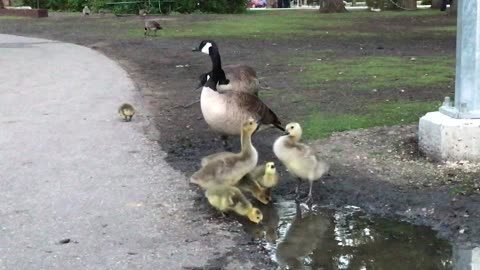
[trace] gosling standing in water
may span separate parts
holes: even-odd
[[[135,109],[134,108],[131,104],[125,103],[119,107],[118,112],[123,119],[127,122],[130,122],[135,113]]]
[[[312,201],[312,191],[313,181],[317,180],[329,170],[329,166],[326,162],[319,160],[310,147],[304,144],[299,142],[302,135],[302,130],[300,124],[296,123],[289,123],[286,127],[285,135],[278,138],[274,143],[273,150],[278,159],[286,166],[290,173],[297,177],[298,181],[295,192],[297,202],[299,199],[299,194],[298,192],[301,180],[308,180],[310,185],[308,196],[306,202]]]
[[[263,214],[259,209],[254,207],[237,187],[221,184],[217,184],[208,187],[205,194],[209,202],[213,207],[222,212],[233,211],[242,216],[248,217],[252,222],[257,223],[261,222],[263,218]]]

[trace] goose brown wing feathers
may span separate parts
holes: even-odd
[[[264,125],[272,125],[278,128],[284,132],[284,128],[280,125],[282,124],[274,112],[256,96],[246,93],[232,93],[236,95],[236,97],[238,106],[254,114],[259,122]]]

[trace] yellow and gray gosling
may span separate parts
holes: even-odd
[[[245,192],[249,192],[253,197],[259,201],[264,204],[268,204],[271,200],[269,193],[266,189],[262,187],[247,174],[247,175],[242,178],[238,183],[236,186],[241,190]]]
[[[262,166],[263,165],[258,166],[250,173],[255,181],[257,181],[262,187],[267,188],[271,188],[277,185],[279,177],[274,162],[267,162],[266,164]]]
[[[135,109],[134,108],[131,104],[125,103],[119,107],[118,112],[123,119],[127,122],[130,122],[135,113]]]
[[[273,150],[278,159],[284,164],[292,175],[296,176],[298,181],[295,192],[297,201],[299,200],[299,196],[298,192],[301,180],[308,180],[310,185],[308,196],[306,202],[312,201],[312,191],[313,181],[315,181],[322,177],[329,169],[329,164],[319,159],[311,148],[307,145],[299,142],[302,135],[302,129],[299,123],[289,123],[286,127],[285,135],[278,138],[274,143]]]
[[[144,30],[145,30],[144,35],[144,36],[148,36],[147,35],[150,31],[154,31],[155,37],[158,29],[159,30],[163,29],[159,23],[159,22],[152,20],[147,20],[149,21],[145,21]]]
[[[214,154],[202,159],[202,167],[190,177],[190,183],[196,184],[205,189],[211,184],[220,183],[235,186],[241,178],[254,169],[258,161],[258,152],[252,144],[251,137],[252,135],[258,127],[258,124],[252,117],[242,124],[241,143],[241,150],[239,153],[225,152]]]
[[[257,223],[261,222],[263,218],[263,214],[259,209],[254,207],[237,187],[232,186],[223,184],[216,184],[209,186],[206,190],[205,195],[212,206],[218,210],[222,212],[234,211],[239,215],[248,217],[251,222]]]

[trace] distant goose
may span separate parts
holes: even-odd
[[[163,29],[159,23],[159,22],[152,20],[147,20],[146,22],[145,20],[145,24],[144,28],[145,32],[144,31],[144,36],[146,36],[151,32],[149,31],[154,31],[155,37],[158,29],[159,30]]]
[[[82,11],[82,12],[84,16],[90,15],[90,8],[89,10],[88,6],[85,6]]]
[[[215,46],[205,47],[201,50],[211,50],[213,68],[211,75],[203,87],[200,100],[202,113],[205,120],[210,127],[215,131],[221,134],[225,145],[227,136],[236,135],[240,135],[242,124],[250,118],[257,120],[260,125],[259,130],[271,127],[275,127],[283,131],[285,131],[275,113],[262,102],[257,96],[243,92],[235,91],[227,91],[221,92],[217,91],[217,86],[219,82],[229,82],[226,78],[225,74],[221,66],[221,60],[216,47]]]
[[[229,81],[228,83],[220,81],[217,87],[219,91],[226,91],[230,90],[244,92],[252,94],[258,96],[259,82],[256,72],[252,67],[246,65],[236,64],[234,65],[226,65],[222,67],[225,73],[226,77]],[[220,57],[218,47],[214,41],[205,40],[201,42],[199,47],[194,49],[194,51],[200,51],[203,53],[210,55],[210,57]],[[211,72],[200,75],[199,80],[200,82],[197,88],[203,86],[211,75]],[[216,50],[212,51],[208,49],[215,46]],[[214,53],[218,55],[212,55],[211,53]]]

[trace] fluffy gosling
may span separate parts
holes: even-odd
[[[251,139],[252,135],[258,127],[258,123],[251,118],[242,124],[241,139],[241,144],[242,148],[240,153],[223,152],[219,154],[210,155],[208,160],[204,162],[202,160],[203,167],[192,175],[190,179],[191,183],[196,184],[205,189],[211,184],[221,184],[236,185],[241,178],[254,169],[258,161],[258,152],[252,144]]]
[[[300,184],[302,180],[308,180],[310,185],[308,196],[306,202],[312,201],[312,191],[313,181],[317,180],[329,170],[329,165],[325,162],[320,160],[314,153],[309,146],[299,142],[302,135],[302,129],[299,123],[289,123],[286,127],[285,135],[278,138],[274,143],[273,150],[278,159],[286,166],[290,173],[297,177],[298,180],[295,192],[297,201],[299,200],[299,196],[298,192]]]
[[[242,178],[236,186],[241,190],[245,192],[249,192],[253,197],[259,201],[264,204],[268,204],[271,200],[268,190],[262,187],[247,174],[247,175]]]
[[[131,104],[125,103],[121,105],[118,110],[119,115],[127,122],[130,122],[135,113],[135,109],[134,108]]]
[[[239,215],[248,217],[249,220],[255,223],[260,223],[263,218],[263,214],[259,209],[254,207],[237,187],[221,184],[216,185],[212,185],[207,188],[205,195],[211,205],[219,211],[224,212],[233,211]]]

